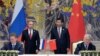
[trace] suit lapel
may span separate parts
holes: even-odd
[[[88,50],[91,50],[91,42],[88,47]]]
[[[32,36],[31,40],[33,38],[34,34],[35,31],[33,30]],[[27,31],[27,33],[29,40],[30,38],[28,31],[28,28]]]
[[[18,44],[17,42],[14,48],[14,50],[16,50],[18,46]]]
[[[62,27],[61,33],[60,37],[64,36],[63,35],[64,28]]]
[[[87,49],[84,43],[83,42],[83,46],[84,50],[88,50]]]
[[[57,32],[57,27],[55,27],[55,34],[57,37],[58,38],[59,38],[58,31]]]
[[[35,30],[33,28],[33,32],[31,40],[32,39],[33,39],[35,35]]]
[[[9,45],[10,50],[12,50],[12,46],[10,42]]]
[[[30,39],[29,32],[28,34],[28,29],[26,30],[27,32],[26,33],[28,37],[26,38]]]
[[[34,33],[35,32],[33,28],[32,39],[34,35]]]
[[[63,35],[64,28],[62,27],[61,33],[59,34],[61,34],[60,37],[59,36],[58,31],[56,26],[55,29],[57,31],[55,31],[58,38],[60,38],[62,37]]]
[[[84,50],[87,50],[86,46],[84,44]]]

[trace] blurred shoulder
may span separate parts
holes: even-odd
[[[66,27],[62,27],[62,31],[63,30],[69,31],[68,30]]]
[[[83,46],[84,44],[84,42],[77,44],[77,46]]]
[[[17,42],[17,45],[22,46],[24,44],[21,42]]]
[[[33,32],[38,33],[38,30],[34,29],[33,28]]]

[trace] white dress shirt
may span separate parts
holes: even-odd
[[[63,27],[57,27],[58,34],[61,36],[62,28]]]
[[[28,29],[28,34],[31,35],[29,34],[33,35],[33,29]]]
[[[16,45],[16,43],[12,44],[11,43],[12,46],[13,51]]]

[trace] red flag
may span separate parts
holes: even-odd
[[[56,40],[54,39],[49,41],[50,50],[52,50],[53,51],[57,49],[56,44]]]
[[[82,9],[81,0],[74,0],[72,8],[72,11],[71,16],[69,22],[68,28],[70,35],[71,40],[72,44],[74,42],[76,42],[83,39],[85,32],[85,26],[83,17],[82,13]]]

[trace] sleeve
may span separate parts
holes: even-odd
[[[24,42],[25,38],[25,35],[23,30],[22,35],[21,41]]]
[[[68,30],[67,28],[66,32],[65,36],[66,34],[66,42],[67,40],[66,44],[67,42],[67,48],[71,49],[70,48],[70,36]]]
[[[38,30],[37,32],[37,48],[39,51],[40,42],[40,38]]]
[[[53,28],[51,31],[51,39],[55,39],[54,38]]]
[[[19,50],[18,49],[19,53],[19,54],[23,54],[24,52],[23,44],[20,43]]]
[[[80,45],[78,44],[75,50],[74,54],[79,54],[80,49]]]
[[[7,44],[5,42],[4,45],[1,49],[2,50],[7,50]]]
[[[93,46],[93,50],[96,50],[96,46],[94,44]]]

